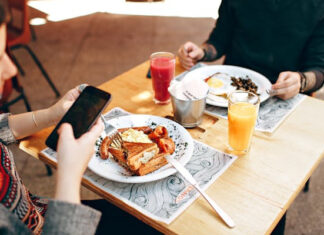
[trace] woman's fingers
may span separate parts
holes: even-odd
[[[80,94],[85,88],[86,87],[89,85],[85,83],[83,84],[81,84],[76,87],[78,90]]]
[[[67,123],[63,123],[58,130],[59,137],[57,145],[57,149],[61,148],[65,149],[67,143],[74,142],[75,140],[74,134],[73,131],[71,124]]]
[[[83,142],[91,143],[95,142],[100,135],[103,131],[104,129],[104,125],[101,119],[99,118],[95,124],[93,125],[89,131],[80,137],[80,141]]]
[[[80,93],[79,89],[77,88],[75,88],[69,91],[69,92],[72,99],[70,100],[74,100],[73,101],[77,99],[79,97]]]
[[[74,138],[73,130],[71,124],[67,123],[63,123],[58,130],[58,134],[63,137]]]

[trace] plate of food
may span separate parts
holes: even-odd
[[[223,107],[227,107],[228,105],[227,95],[231,92],[239,89],[246,90],[259,95],[261,103],[270,97],[266,90],[271,88],[271,83],[266,77],[259,73],[252,70],[236,66],[224,65],[212,65],[208,66],[201,67],[189,72],[185,75],[184,79],[201,79],[205,81],[210,87],[208,96],[206,102],[211,105]]]
[[[95,147],[95,154],[91,159],[88,166],[91,171],[107,179],[119,182],[128,183],[143,183],[158,180],[166,177],[177,172],[167,161],[165,156],[170,155],[184,165],[190,160],[193,152],[193,142],[192,138],[186,129],[174,121],[161,117],[149,115],[129,115],[114,118],[108,121],[106,125],[112,125],[117,129],[123,140],[123,147],[112,141],[109,133],[103,132],[97,141]]]

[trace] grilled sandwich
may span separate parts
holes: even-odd
[[[103,140],[100,149],[100,155],[102,159],[107,159],[110,153],[116,161],[122,166],[130,171],[135,175],[141,176],[152,172],[167,164],[167,160],[165,159],[165,155],[174,153],[175,145],[172,139],[168,137],[168,133],[165,127],[159,126],[153,130],[148,127],[136,127],[119,129],[120,132],[124,141],[122,147],[118,147],[111,144],[111,140],[107,137]]]
[[[164,154],[159,154],[159,149],[156,143],[142,143],[128,142],[124,142],[124,150],[120,148],[118,149],[113,147],[109,147],[108,150],[119,163],[121,165],[129,170],[133,173],[137,175],[144,175],[149,173],[159,168],[168,162],[164,159]]]

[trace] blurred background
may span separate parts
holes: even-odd
[[[33,37],[28,44],[37,56],[53,82],[61,94],[82,83],[86,83],[97,86],[109,80],[135,66],[147,60],[152,52],[159,51],[168,51],[176,53],[180,45],[189,40],[199,44],[203,43],[208,36],[218,16],[218,8],[221,0],[202,0],[198,1],[178,0],[150,1],[100,0],[33,0],[28,2],[29,22]],[[309,193],[301,192],[288,210],[285,234],[324,234],[324,201],[322,197],[324,193],[324,167],[322,162],[311,178]],[[45,108],[59,100],[26,50],[17,49],[13,53],[26,74],[18,76],[32,110]],[[20,174],[24,182],[31,191],[43,196],[52,197],[54,192],[55,180],[55,171],[53,176],[47,176],[46,169],[42,163],[25,154],[13,145],[11,147],[17,157],[16,162]],[[10,112],[15,113],[25,112],[26,108],[22,100],[10,107]],[[98,197],[83,187],[82,192],[82,198],[87,200]],[[318,91],[315,96],[324,99],[324,91]],[[13,98],[19,94],[13,90],[9,98]]]

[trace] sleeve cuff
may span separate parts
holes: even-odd
[[[94,234],[95,232],[101,216],[100,212],[87,206],[80,204],[74,204],[66,202],[54,200],[51,200],[48,205],[48,208],[46,213],[44,226],[43,229],[43,234]]]
[[[16,140],[9,126],[8,118],[10,114],[11,113],[0,114],[0,138],[6,143],[4,144],[9,144],[15,142]]]

